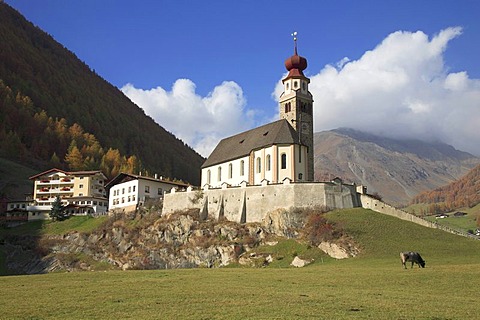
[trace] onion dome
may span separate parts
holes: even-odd
[[[303,70],[307,69],[307,62],[306,58],[302,57],[297,54],[297,46],[296,42],[297,38],[296,37],[297,33],[295,31],[295,33],[291,35],[294,36],[294,44],[295,42],[294,51],[294,55],[285,60],[285,66],[286,68],[289,73],[287,77],[287,78],[294,77],[300,77],[298,76],[304,77]]]

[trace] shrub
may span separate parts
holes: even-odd
[[[323,213],[313,213],[308,216],[307,221],[305,225],[304,232],[305,237],[311,244],[316,246],[324,241],[328,241],[340,238],[342,234],[341,230],[337,230],[335,225],[331,222],[327,221]]]

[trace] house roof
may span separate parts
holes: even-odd
[[[32,180],[44,175],[52,173],[57,172],[63,173],[67,175],[94,175],[100,173],[104,176],[105,180],[106,178],[106,177],[103,173],[103,172],[99,170],[91,171],[72,171],[70,172],[55,168],[48,170],[40,173],[33,176],[29,177],[30,180]]]
[[[265,125],[221,140],[214,150],[201,167],[204,168],[249,155],[252,150],[254,150],[276,144],[298,144],[299,142],[298,135],[294,128],[284,119],[279,120]]]
[[[126,181],[142,179],[152,181],[164,183],[177,186],[183,187],[187,187],[190,185],[180,182],[176,182],[163,179],[158,179],[151,177],[138,175],[127,173],[119,173],[118,175],[108,182],[104,187],[108,189],[115,185],[119,184]]]

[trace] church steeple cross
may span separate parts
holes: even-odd
[[[295,31],[290,35],[293,37],[294,43],[294,54],[297,55],[297,34],[299,34]]]

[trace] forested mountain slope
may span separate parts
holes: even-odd
[[[435,190],[423,192],[412,199],[412,204],[422,203],[431,204],[437,204],[439,207],[439,211],[444,212],[448,212],[457,209],[467,207],[472,207],[480,203],[480,165],[478,165],[468,173],[460,179],[449,184],[436,189]]]
[[[94,137],[105,153],[110,149],[118,151],[121,156],[127,159],[134,156],[141,162],[142,167],[151,173],[157,173],[165,176],[184,180],[194,184],[199,184],[200,167],[204,159],[192,149],[157,124],[119,90],[100,77],[72,53],[47,34],[29,22],[16,11],[5,3],[0,2],[0,78],[3,82],[3,88],[8,91],[5,95],[19,95],[21,99],[31,99],[23,104],[30,108],[29,115],[41,114],[44,118],[62,122],[63,126],[69,128],[75,125],[81,129],[81,136],[85,133]],[[28,128],[22,128],[11,123],[0,127],[0,134],[13,140],[17,139],[29,150],[30,146],[22,140],[22,136],[32,134],[42,134],[46,132],[28,132]],[[43,161],[49,161],[57,155],[60,162],[65,164],[62,154],[39,154],[35,151],[33,156]],[[100,165],[101,159],[95,159],[94,163],[84,160],[88,166]],[[68,140],[64,155],[73,148]],[[4,152],[4,157],[18,159],[18,157]],[[0,100],[0,111],[4,112],[5,102]],[[75,146],[81,151],[84,145]],[[46,139],[45,144],[51,143]]]

